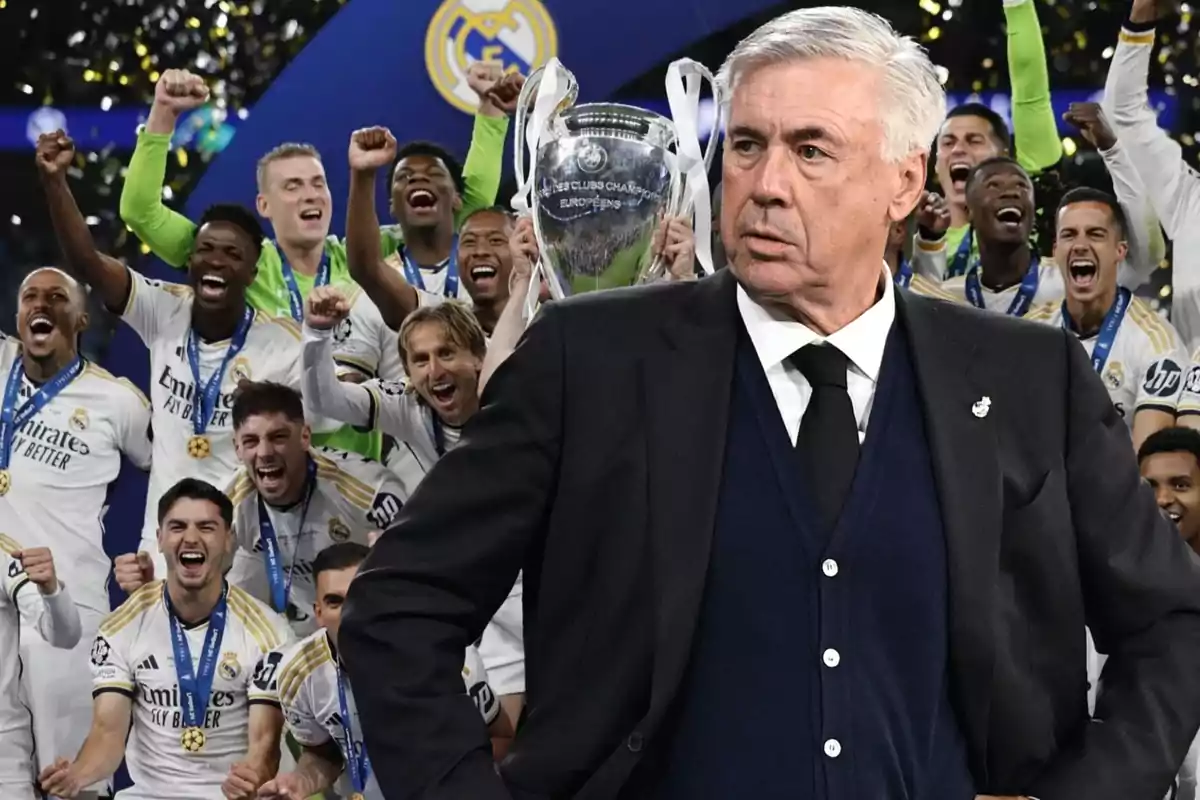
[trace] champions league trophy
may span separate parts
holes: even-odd
[[[612,103],[574,105],[579,91],[575,77],[555,57],[528,77],[517,104],[515,135],[515,168],[520,185],[512,206],[520,213],[531,213],[541,261],[534,267],[524,318],[532,320],[543,276],[554,300],[577,293],[656,280],[664,275],[663,260],[651,256],[652,239],[662,217],[695,214],[695,252],[705,272],[712,274],[710,197],[707,175],[719,137],[721,93],[710,71],[699,63],[685,58],[672,63],[667,71],[667,92],[673,120],[637,107]],[[698,127],[701,78],[711,84],[717,110],[705,153],[701,155]]]

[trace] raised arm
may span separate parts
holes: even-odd
[[[90,285],[111,312],[119,314],[124,310],[130,293],[131,279],[128,269],[121,262],[98,251],[86,222],[77,205],[67,182],[67,172],[74,156],[74,143],[62,130],[39,136],[36,159],[53,226],[67,267],[75,277]]]
[[[348,268],[355,281],[360,284],[377,307],[385,323],[397,330],[406,316],[419,306],[417,290],[407,283],[399,273],[383,260],[379,222],[375,204],[375,183],[378,170],[390,166],[395,159],[397,148],[396,140],[386,128],[376,127],[356,131],[352,134],[349,155],[351,174],[346,230],[346,244]]]
[[[458,220],[464,219],[476,210],[493,206],[501,183],[507,133],[509,126],[509,116],[514,110],[525,78],[518,73],[504,75],[500,62],[477,61],[469,67],[467,76],[468,84],[480,98],[480,105],[475,117],[471,142],[463,166],[463,180],[464,190]]]
[[[373,402],[370,392],[361,385],[339,380],[333,354],[332,331],[349,314],[349,303],[338,289],[328,286],[315,288],[308,298],[301,353],[301,393],[304,399],[306,417],[312,419],[324,417],[359,427],[368,427],[374,423]]]
[[[1165,244],[1145,187],[1138,172],[1109,122],[1109,116],[1100,103],[1072,103],[1063,119],[1079,128],[1082,137],[1099,150],[1111,177],[1116,197],[1126,217],[1128,253],[1121,265],[1118,281],[1123,286],[1134,289],[1146,282],[1165,254]]]
[[[1153,52],[1157,14],[1153,0],[1138,0],[1133,5],[1129,21],[1122,29],[1112,60],[1105,87],[1105,109],[1111,110],[1112,120],[1123,148],[1140,176],[1152,208],[1165,229],[1168,237],[1173,240],[1190,231],[1200,214],[1200,175],[1185,163],[1180,146],[1158,126],[1157,117],[1148,100],[1147,80],[1150,59]]]
[[[124,757],[125,744],[132,718],[132,696],[121,693],[107,691],[95,695],[92,725],[81,750],[72,763],[61,757],[42,771],[39,776],[40,787],[49,795],[56,797],[73,797],[81,790],[113,775]]]
[[[1012,95],[1013,136],[1017,160],[1029,173],[1036,173],[1055,166],[1062,159],[1062,146],[1052,105],[1045,49],[1034,0],[1003,0],[1007,31],[1007,56]]]
[[[169,69],[163,73],[156,85],[154,101],[146,125],[139,131],[134,152],[127,168],[120,200],[120,215],[123,222],[161,259],[172,266],[182,268],[186,263],[196,233],[196,225],[186,217],[166,207],[162,200],[167,161],[174,132],[179,116],[206,103],[210,94],[202,78],[185,70]]]
[[[482,408],[471,421],[468,436],[442,458],[402,510],[396,524],[380,537],[351,587],[339,635],[339,648],[348,668],[373,764],[384,796],[501,800],[509,797],[494,768],[489,739],[474,703],[463,692],[462,666],[465,648],[477,639],[509,593],[525,556],[542,534],[561,449],[564,341],[554,304],[549,304],[502,368],[492,378]]]
[[[47,548],[30,548],[13,553],[12,557],[18,562],[29,581],[17,592],[17,605],[23,621],[27,626],[35,628],[46,642],[57,648],[72,649],[79,641],[82,634],[81,621],[76,607],[65,586],[58,580],[51,551]]]
[[[510,236],[510,249],[513,261],[509,284],[509,298],[496,324],[489,341],[479,380],[478,390],[481,396],[489,380],[499,366],[511,355],[526,327],[525,308],[532,278],[532,266],[539,257],[532,221],[529,217],[522,217],[515,225]]]

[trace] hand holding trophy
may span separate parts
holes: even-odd
[[[708,79],[719,108],[720,94],[710,71],[688,58],[674,62],[667,71],[667,92],[673,119],[635,107],[612,103],[574,105],[579,91],[575,77],[554,58],[527,79],[516,108],[515,165],[520,186],[512,204],[519,214],[530,214],[539,261],[534,270],[546,279],[554,300],[580,292],[624,286],[658,279],[666,275],[662,251],[651,247],[663,218],[695,216],[696,258],[708,274],[713,271],[709,242],[711,225],[707,175],[719,138],[719,114],[715,116],[706,151],[701,153],[698,128],[701,79]],[[529,320],[537,302],[532,290],[526,300]]]

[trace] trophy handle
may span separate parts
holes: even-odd
[[[546,280],[552,300],[561,300],[566,296],[554,270],[546,268],[540,259],[533,267],[529,286],[523,301],[523,318],[526,328],[530,325],[540,307],[539,299],[542,278]]]
[[[512,208],[519,213],[526,213],[532,210],[532,196],[534,189],[534,176],[538,147],[550,121],[563,107],[572,105],[578,94],[578,84],[574,75],[556,58],[551,58],[547,63],[530,74],[519,96],[516,112],[516,134],[514,138],[514,160],[518,189],[512,200]]]
[[[708,180],[708,170],[714,158],[720,130],[721,112],[720,107],[721,95],[719,87],[711,71],[701,63],[687,58],[677,60],[668,67],[666,82],[667,97],[677,132],[677,151],[682,188],[675,214],[692,216],[696,258],[707,275],[714,272],[711,239],[711,198]],[[699,142],[699,114],[701,81],[706,79],[711,87],[717,111],[706,149],[702,154]]]

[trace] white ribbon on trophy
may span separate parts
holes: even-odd
[[[666,77],[666,92],[672,120],[676,129],[676,156],[684,193],[678,211],[680,216],[693,215],[693,224],[695,257],[707,274],[714,274],[711,241],[711,199],[708,176],[717,143],[720,137],[719,130],[721,100],[719,88],[711,72],[702,64],[691,59],[683,58],[670,63]],[[707,80],[712,88],[714,101],[718,115],[705,152],[701,152],[699,132],[700,93],[702,80]]]
[[[510,204],[518,215],[533,216],[531,199],[534,191],[536,161],[541,137],[547,125],[562,103],[573,101],[578,91],[561,62],[555,57],[530,75],[529,82],[536,82],[536,97],[524,131],[516,131],[517,137],[524,133],[527,164],[523,163],[521,148],[516,149],[516,164],[518,189]],[[537,310],[542,278],[546,279],[552,299],[559,300],[566,296],[552,270],[545,269],[539,260],[533,267],[525,302],[524,319],[530,321]],[[528,100],[523,96],[518,103],[518,107]]]

